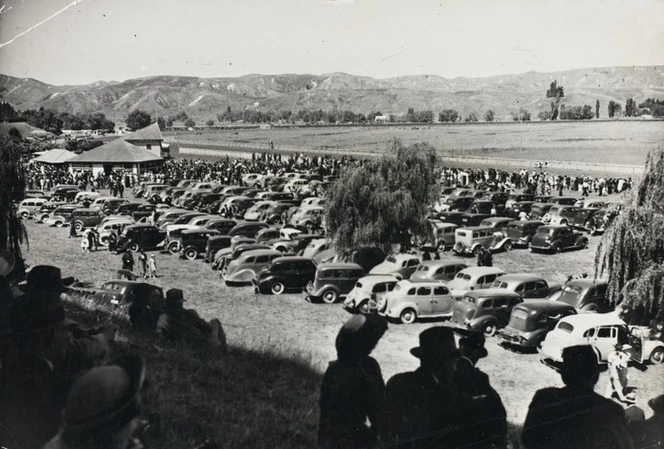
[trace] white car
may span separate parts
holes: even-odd
[[[375,310],[378,302],[383,295],[393,290],[399,279],[391,275],[368,275],[359,279],[352,290],[348,293],[342,305],[347,309],[353,311],[357,310],[363,313],[367,313]]]
[[[506,273],[503,269],[496,267],[469,267],[458,272],[454,278],[446,284],[456,298],[461,298],[469,291],[484,288],[490,288],[494,281],[499,277]]]

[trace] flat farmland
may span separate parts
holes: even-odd
[[[649,150],[664,142],[664,121],[634,120],[618,121],[489,123],[421,126],[323,126],[301,127],[274,127],[270,129],[244,128],[221,130],[178,132],[165,132],[166,139],[205,145],[226,142],[255,145],[267,149],[271,139],[277,149],[281,146],[366,154],[380,154],[392,138],[397,138],[407,145],[418,142],[427,142],[444,155],[540,160],[632,165],[643,165]]]
[[[141,349],[149,364],[148,371],[164,389],[153,405],[159,406],[166,432],[161,447],[183,447],[197,441],[185,435],[194,423],[187,415],[188,407],[201,407],[191,398],[201,396],[211,405],[204,411],[208,419],[195,422],[196,431],[225,444],[221,447],[314,447],[318,420],[318,394],[320,379],[329,361],[336,359],[334,341],[341,324],[351,316],[339,305],[311,304],[303,300],[302,294],[256,295],[251,287],[229,287],[202,261],[187,261],[163,252],[156,252],[159,276],[153,283],[164,288],[183,288],[186,300],[185,307],[196,309],[205,319],[220,318],[231,348],[231,355],[221,363],[223,376],[210,377],[206,365],[181,355],[164,356],[170,349]],[[507,351],[498,345],[498,338],[487,340],[489,356],[479,362],[479,367],[489,375],[492,383],[501,396],[508,413],[511,447],[520,447],[520,429],[535,391],[544,387],[562,385],[559,375],[553,370],[541,364],[537,354],[524,354]],[[49,228],[28,220],[27,227],[31,244],[25,255],[29,264],[56,264],[62,268],[64,276],[73,276],[98,288],[121,266],[120,256],[102,250],[88,254],[81,254],[79,239],[67,239],[67,228]],[[593,260],[600,237],[590,237],[590,249],[551,255],[530,253],[527,249],[494,254],[494,265],[511,272],[527,272],[541,275],[551,282],[564,282],[567,276],[588,272],[592,275]],[[382,367],[385,380],[397,373],[415,369],[419,363],[408,351],[418,344],[418,336],[421,331],[440,322],[428,321],[411,325],[392,324],[372,354]],[[646,402],[664,389],[664,365],[630,368],[630,382],[638,388],[638,404],[650,415]],[[254,361],[249,372],[237,367],[247,363],[248,354],[270,354],[282,361],[275,367],[263,358]],[[146,348],[140,338],[128,331],[121,337],[133,348]],[[289,358],[306,361],[305,370],[289,367]],[[603,372],[596,390],[603,394],[609,377]],[[173,403],[187,403],[185,409],[174,410]],[[288,403],[280,395],[283,391],[296,405]],[[458,258],[450,253],[444,253],[443,258]],[[467,258],[465,262],[474,266],[475,259]]]

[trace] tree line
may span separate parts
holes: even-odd
[[[30,125],[39,128],[57,135],[61,134],[63,129],[70,130],[81,130],[85,129],[111,131],[115,128],[115,123],[107,118],[102,112],[91,113],[81,113],[73,114],[66,112],[59,112],[55,110],[40,108],[38,110],[30,109],[23,111],[17,111],[8,103],[4,102],[0,104],[0,121],[24,121]]]

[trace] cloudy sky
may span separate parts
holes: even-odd
[[[664,0],[244,0],[0,0],[0,73],[20,77],[29,77],[53,84],[80,84],[103,80],[119,80],[154,75],[186,75],[206,77],[237,76],[250,73],[301,73],[320,74],[338,71],[381,78],[412,74],[434,74],[446,77],[481,76],[530,71],[554,71],[572,68],[664,64]]]

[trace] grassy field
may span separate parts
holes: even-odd
[[[217,142],[232,142],[267,146],[271,139],[277,147],[281,145],[332,150],[351,150],[364,153],[379,153],[383,151],[388,141],[393,138],[401,139],[404,143],[427,142],[444,154],[537,160],[557,160],[583,162],[596,162],[608,164],[643,165],[648,150],[664,141],[664,121],[655,121],[634,120],[627,121],[553,122],[460,124],[433,126],[375,126],[371,127],[341,126],[282,128],[276,127],[265,130],[254,128],[207,131],[167,132],[164,136],[186,142],[213,144]]]
[[[171,448],[194,447],[208,439],[219,442],[221,447],[307,448],[314,447],[318,420],[318,393],[321,377],[329,361],[335,359],[334,339],[341,325],[350,315],[339,305],[309,304],[300,293],[280,296],[256,295],[250,287],[230,288],[202,261],[185,261],[164,253],[157,253],[158,276],[155,283],[165,289],[177,287],[185,290],[186,307],[195,308],[205,319],[220,318],[232,350],[225,359],[186,348],[165,347],[132,333],[124,315],[85,299],[69,302],[69,312],[90,325],[113,320],[121,329],[115,348],[117,352],[132,351],[142,354],[148,360],[148,374],[152,389],[147,407],[161,414],[164,430],[154,447]],[[520,428],[525,418],[529,402],[537,389],[562,383],[556,372],[540,363],[538,354],[519,354],[504,350],[493,337],[486,343],[490,355],[478,364],[490,377],[493,385],[500,394],[508,412],[511,446],[520,447]],[[121,266],[120,256],[103,251],[81,254],[78,239],[67,239],[68,229],[50,227],[27,221],[30,245],[26,255],[29,264],[55,264],[63,268],[63,276],[72,276],[98,287]],[[553,255],[535,254],[522,250],[496,254],[493,264],[512,272],[529,272],[542,275],[549,281],[564,282],[567,276],[591,271],[599,237],[590,237],[590,249]],[[409,325],[392,324],[373,354],[380,364],[386,380],[395,374],[417,368],[418,360],[410,355],[409,349],[417,345],[419,332],[437,323],[431,321]],[[664,365],[630,370],[631,383],[639,387],[638,404],[650,413],[645,401],[664,390]],[[596,389],[604,392],[608,377],[604,372]],[[447,253],[443,257],[457,257]]]

